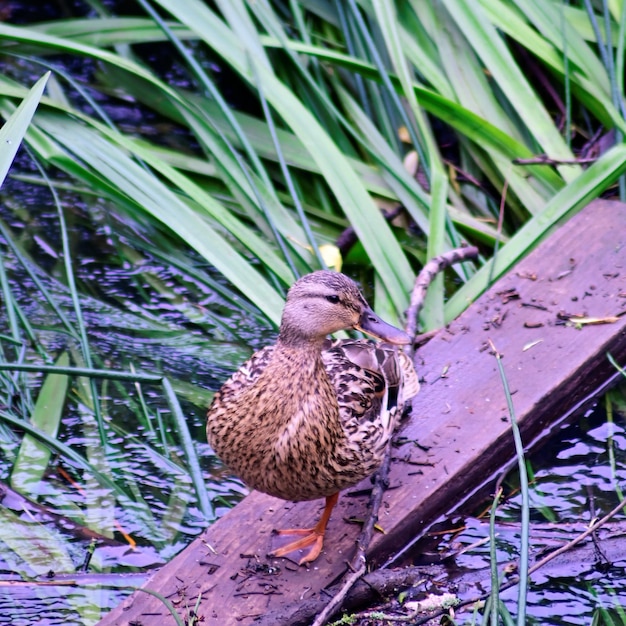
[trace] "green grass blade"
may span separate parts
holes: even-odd
[[[16,348],[22,344],[20,332],[20,327],[18,322],[17,305],[13,296],[5,265],[5,258],[0,249],[0,289],[2,293],[2,300],[4,304],[4,310],[7,317],[8,324],[12,339]],[[11,241],[10,237],[7,241]]]
[[[496,535],[495,526],[497,509],[502,492],[500,488],[494,497],[490,512],[489,534],[490,540],[489,548],[490,550],[490,579],[491,583],[490,594],[490,609],[489,613],[491,626],[498,626],[498,613],[497,608],[499,604],[499,583],[497,554]]]
[[[0,371],[17,371],[39,373],[46,373],[65,374],[75,376],[82,376],[130,382],[159,383],[162,381],[162,376],[158,375],[119,371],[74,367],[61,367],[53,365],[37,365],[14,363],[0,363]]]
[[[51,456],[51,450],[47,445],[31,435],[24,434],[17,457],[11,472],[10,483],[13,489],[31,497],[36,498],[44,476],[48,468]],[[67,395],[69,380],[67,375],[55,373],[50,373],[46,377],[40,389],[31,417],[31,424],[40,431],[56,439],[60,424]],[[64,351],[57,360],[55,365],[62,368],[69,364],[69,355]]]
[[[177,430],[184,450],[186,455],[186,460],[194,487],[198,501],[198,505],[207,520],[213,518],[213,510],[209,500],[207,491],[202,474],[199,461],[191,435],[185,418],[175,393],[168,379],[163,377],[162,382],[168,404],[175,420],[177,425]]]
[[[135,587],[129,586],[128,588],[134,591],[148,594],[158,599],[167,609],[174,620],[177,626],[186,626],[190,623],[183,620],[170,600],[161,594],[146,587]]]
[[[502,38],[479,5],[467,0],[443,0],[447,9],[486,66],[499,87],[506,96],[543,152],[556,159],[572,159],[573,156],[542,103],[526,79]],[[568,165],[557,168],[566,181],[572,181],[580,172],[580,167]]]
[[[154,21],[141,17],[124,17],[120,16],[102,17],[95,17],[91,16],[87,18],[77,18],[42,22],[29,26],[33,31],[59,39],[72,40],[87,46],[105,48],[124,44],[152,43],[166,41],[167,37],[159,26],[155,25]],[[168,27],[174,31],[178,38],[186,40],[195,38],[193,32],[185,26],[169,22]]]
[[[326,265],[319,249],[319,245],[316,240],[296,189],[293,178],[286,163],[283,152],[277,137],[276,128],[273,120],[272,113],[263,94],[262,85],[258,84],[257,85],[263,111],[272,140],[283,177],[303,228],[306,235],[306,239],[317,259],[321,268],[326,269]],[[256,71],[252,62],[253,71],[256,77]]]
[[[606,95],[610,95],[610,87],[607,73],[598,56],[573,27],[565,15],[564,28],[560,27],[563,5],[541,0],[524,0],[513,7],[500,0],[481,0],[481,4],[490,20],[505,32],[562,73],[563,69],[563,55],[567,54],[569,60],[574,64],[577,74],[581,74],[594,83],[595,90],[602,90]]]
[[[432,201],[430,216],[430,228],[427,246],[427,258],[432,259],[445,252],[446,228],[448,221],[446,197],[447,197],[448,180],[443,171],[439,162],[437,166],[432,168],[431,181],[432,191],[431,195]],[[429,286],[420,316],[425,330],[430,330],[444,327],[444,273],[439,273]]]
[[[373,0],[378,26],[382,32],[389,57],[399,79],[403,93],[407,99],[413,116],[409,120],[400,104],[400,111],[411,135],[415,149],[420,154],[423,148],[426,153],[425,157],[427,162],[422,164],[430,178],[431,200],[429,218],[429,233],[427,245],[427,258],[433,258],[442,253],[446,246],[446,226],[448,219],[446,210],[447,190],[447,178],[444,173],[440,155],[431,130],[418,103],[409,67],[401,45],[397,15],[393,3],[379,0]],[[426,330],[443,326],[444,316],[444,302],[443,275],[438,275],[430,285],[421,315]],[[456,240],[456,232],[450,231],[449,236]]]
[[[229,26],[233,32],[240,40],[245,42],[251,58],[258,64],[263,64],[267,69],[271,69],[271,64],[260,41],[259,32],[255,26],[249,14],[245,3],[241,0],[216,0],[216,3]]]
[[[50,73],[48,72],[37,81],[28,94],[0,130],[0,144],[3,148],[0,151],[0,186],[3,184],[17,152],[24,137],[43,94]]]
[[[621,502],[624,498],[624,493],[620,485],[618,470],[618,463],[616,460],[616,451],[617,445],[615,441],[617,437],[613,434],[618,431],[614,417],[612,397],[613,392],[610,390],[604,394],[604,402],[607,419],[607,423],[609,427],[607,441],[606,445],[608,454],[609,465],[611,472],[611,476],[616,494]]]
[[[528,477],[524,455],[524,448],[507,379],[502,362],[501,356],[495,349],[495,355],[508,408],[512,432],[515,444],[519,475],[521,499],[521,520],[519,562],[518,568],[519,576],[518,605],[517,624],[521,626],[526,626],[526,609],[529,578],[528,574],[530,550],[529,534],[530,530],[530,507]]]
[[[4,42],[10,42],[12,49],[19,44],[24,44],[54,51],[58,53],[65,53],[96,58],[105,63],[124,70],[144,79],[149,82],[158,86],[162,83],[151,72],[135,62],[130,61],[111,52],[59,37],[52,36],[30,28],[15,26],[2,22],[0,26],[0,45]]]
[[[416,102],[415,94],[408,94],[411,90],[408,66],[399,46],[396,15],[391,3],[374,1],[375,19],[378,28],[383,36],[387,54],[400,79],[401,89],[408,100],[412,115],[409,116],[392,85],[391,79],[382,59],[382,55],[374,41],[373,35],[367,27],[355,0],[347,0],[352,14],[348,19],[355,24],[362,39],[366,55],[373,60],[384,88],[379,97],[391,99],[394,108],[385,106],[384,100],[376,107],[379,112],[377,117],[389,126],[393,123],[396,127],[400,122],[394,124],[396,115],[409,134],[413,148],[417,153],[426,176],[430,180],[431,168],[438,159],[427,146],[428,141],[432,144],[429,129]],[[385,133],[391,143],[396,132],[395,128]]]
[[[385,283],[398,313],[402,313],[408,304],[408,294],[412,286],[414,276],[409,264],[392,232],[351,166],[315,117],[311,114],[285,85],[279,81],[274,73],[259,64],[257,68],[259,80],[263,86],[263,91],[268,101],[297,136],[314,159],[334,193],[337,201],[350,220],[371,261]],[[171,0],[159,0],[159,4],[183,23],[191,28],[250,84],[254,84],[254,78],[250,72],[245,42],[240,41],[208,7],[197,0],[192,0],[182,3]]]

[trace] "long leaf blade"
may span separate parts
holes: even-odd
[[[0,130],[0,145],[2,148],[0,151],[0,186],[2,185],[6,177],[24,136],[30,124],[41,98],[50,74],[49,71],[38,80],[21,103]]]

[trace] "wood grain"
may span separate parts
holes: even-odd
[[[396,449],[380,521],[387,534],[376,536],[368,556],[378,564],[422,532],[440,515],[474,491],[511,457],[513,446],[507,409],[495,359],[487,347],[490,339],[502,355],[524,441],[528,442],[593,391],[613,370],[605,356],[608,351],[622,364],[626,358],[626,314],[613,323],[576,327],[564,324],[558,315],[566,313],[601,317],[614,316],[626,312],[626,204],[596,200],[554,233],[457,319],[418,351],[415,364],[424,382],[400,435],[406,443]],[[199,612],[206,624],[251,624],[255,617],[279,612],[280,608],[300,599],[324,597],[323,589],[341,575],[352,554],[359,526],[345,522],[349,517],[362,518],[367,514],[367,492],[369,480],[343,494],[330,522],[324,552],[311,569],[300,568],[286,559],[268,559],[265,555],[280,539],[271,535],[274,528],[308,525],[319,516],[322,502],[288,503],[253,492],[143,585],[168,597],[183,615],[194,606],[199,593],[203,594]],[[155,597],[136,592],[101,621],[99,626],[175,624],[163,606]]]

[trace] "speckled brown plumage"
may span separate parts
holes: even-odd
[[[419,385],[410,360],[393,345],[366,340],[326,340],[328,334],[343,329],[358,328],[397,344],[408,343],[408,336],[379,319],[370,309],[355,283],[344,275],[328,271],[318,271],[303,277],[290,288],[276,344],[258,351],[229,379],[215,396],[208,413],[207,440],[222,460],[250,487],[286,500],[300,501],[332,496],[376,471],[382,461],[385,447],[400,416],[405,400],[418,392]]]

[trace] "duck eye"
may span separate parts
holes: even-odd
[[[325,295],[326,300],[331,303],[336,304],[340,302],[340,300],[339,296],[335,295],[327,295],[326,297]]]

